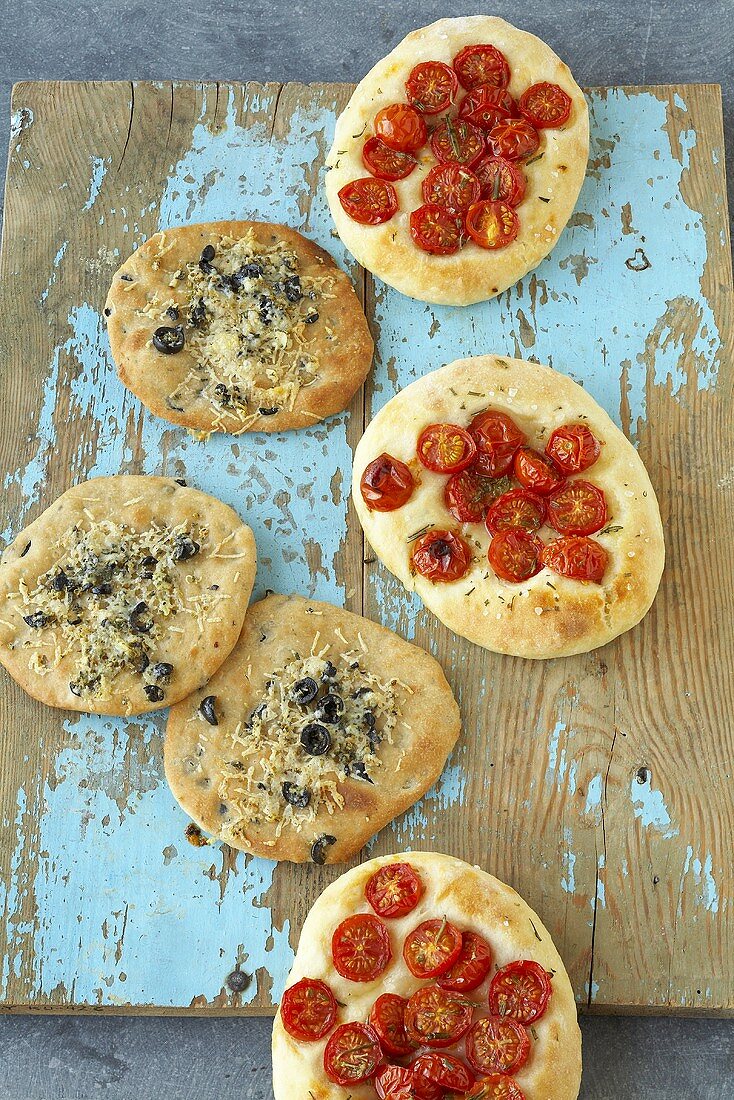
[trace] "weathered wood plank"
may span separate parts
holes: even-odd
[[[0,461],[6,477],[2,524],[5,538],[80,477],[119,470],[175,473],[234,504],[255,528],[260,556],[258,588],[309,591],[382,620],[437,653],[460,697],[466,733],[435,791],[375,840],[371,853],[409,846],[441,848],[488,867],[512,883],[539,909],[557,938],[582,1003],[605,1009],[719,1011],[734,1008],[731,859],[733,729],[732,592],[731,288],[718,88],[592,91],[592,158],[579,209],[553,255],[530,277],[497,300],[469,310],[429,309],[363,277],[336,240],[319,180],[335,117],[350,94],[346,85],[22,84],[15,91],[0,292],[0,363],[4,384]],[[639,445],[659,493],[667,532],[669,565],[655,609],[639,630],[587,657],[537,664],[488,654],[453,637],[406,595],[366,551],[348,499],[351,450],[371,413],[411,378],[460,355],[499,350],[551,362],[583,382]],[[196,851],[183,843],[184,819],[162,781],[160,720],[123,723],[47,712],[3,677],[0,692],[0,860],[5,964],[0,972],[0,1008],[47,1011],[264,1012],[278,998],[305,911],[336,870],[250,861],[218,847]],[[146,415],[116,381],[99,312],[117,260],[153,232],[170,224],[236,215],[288,221],[328,248],[363,288],[379,351],[374,377],[346,414],[305,433],[193,443],[184,432]],[[244,995],[231,995],[222,983],[236,962],[256,977]]]

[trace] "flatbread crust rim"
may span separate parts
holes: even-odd
[[[337,123],[334,141],[327,159],[326,193],[339,236],[358,262],[391,286],[410,297],[437,304],[466,305],[490,299],[518,281],[553,249],[574,208],[585,176],[589,147],[588,106],[567,65],[541,39],[496,17],[470,16],[444,19],[410,33],[361,80]],[[431,155],[405,179],[394,183],[401,209],[390,221],[378,226],[364,226],[352,220],[342,208],[337,192],[347,183],[368,173],[361,160],[362,143],[371,134],[375,112],[392,102],[405,100],[404,82],[411,68],[420,61],[434,59],[449,63],[460,49],[471,42],[492,42],[506,54],[512,73],[509,90],[516,99],[532,82],[547,81],[559,84],[572,99],[572,115],[565,128],[542,130],[541,142],[542,159],[523,167],[527,178],[526,197],[517,209],[522,229],[514,243],[493,253],[470,242],[451,256],[431,256],[415,246],[409,233],[408,212],[423,203],[419,188],[434,160]]]
[[[250,607],[237,645],[211,681],[170,710],[164,745],[164,764],[167,781],[176,800],[200,828],[221,841],[220,799],[215,782],[204,789],[195,783],[185,765],[194,749],[200,725],[191,721],[205,695],[226,696],[225,685],[231,680],[240,685],[248,675],[254,686],[268,678],[273,669],[273,660],[262,654],[260,638],[272,622],[276,624],[268,649],[291,653],[291,641],[303,636],[304,624],[308,626],[308,647],[316,630],[320,631],[319,646],[329,639],[335,628],[361,634],[368,648],[363,664],[370,670],[369,651],[379,651],[379,656],[371,671],[381,662],[415,694],[398,689],[403,715],[409,724],[406,753],[401,758],[396,741],[391,745],[384,741],[380,750],[387,785],[380,785],[379,771],[374,785],[346,777],[337,785],[345,801],[344,808],[331,814],[324,808],[299,832],[286,827],[276,839],[273,825],[252,832],[247,844],[238,845],[227,835],[226,844],[268,859],[308,862],[312,841],[324,833],[336,837],[336,842],[325,848],[326,863],[343,863],[356,854],[373,835],[420,799],[439,777],[462,729],[459,708],[440,665],[431,655],[384,626],[342,608],[298,596],[270,595]],[[279,621],[292,628],[291,634],[286,627],[276,644],[275,637]],[[247,705],[255,705],[259,696],[256,690]],[[207,735],[216,734],[216,729],[206,728]],[[335,646],[342,644],[334,635]]]
[[[176,370],[185,375],[192,358],[187,349],[173,356],[163,356],[148,343],[153,324],[133,332],[129,339],[125,331],[125,318],[132,304],[138,309],[159,282],[158,272],[149,267],[163,235],[181,245],[181,265],[191,261],[214,236],[239,238],[252,229],[258,238],[274,233],[298,254],[303,270],[334,277],[333,299],[328,302],[329,311],[344,324],[340,339],[320,342],[320,374],[312,384],[299,390],[293,409],[258,418],[248,431],[275,433],[311,426],[345,409],[364,382],[372,364],[374,345],[365,314],[350,279],[327,251],[291,227],[282,224],[243,220],[223,220],[171,227],[153,235],[125,260],[113,277],[104,308],[112,355],[121,381],[154,415],[195,431],[239,431],[233,420],[231,428],[222,426],[209,402],[197,398],[190,410],[179,411],[171,408],[165,400],[174,387],[164,383],[164,373]],[[176,297],[176,291],[168,287],[168,276],[160,288],[165,296]],[[135,284],[120,278],[130,274]],[[135,293],[136,284],[144,293]]]
[[[528,1100],[576,1100],[581,1081],[581,1038],[573,990],[559,954],[540,918],[512,888],[480,868],[451,856],[433,852],[391,853],[372,859],[345,873],[322,892],[305,919],[286,989],[304,976],[325,980],[344,1007],[339,1009],[337,1024],[354,1019],[364,1020],[373,1001],[385,990],[404,995],[416,985],[401,961],[399,946],[406,933],[438,908],[440,915],[478,932],[488,940],[498,967],[516,958],[531,958],[553,971],[552,994],[545,1015],[535,1024],[530,1059],[514,1076]],[[371,912],[363,896],[365,882],[380,866],[397,861],[410,863],[419,871],[426,887],[426,912],[420,906],[405,918],[385,922],[391,934],[394,959],[383,976],[372,983],[352,983],[338,976],[331,962],[331,935],[338,922],[356,911]],[[285,1032],[279,1011],[275,1016],[272,1038],[274,1100],[343,1100],[345,1090],[332,1084],[323,1072],[322,1058],[327,1039],[313,1043],[299,1043]],[[371,1085],[349,1086],[353,1100],[364,1100],[375,1095]],[[433,891],[435,880],[440,880],[440,889]]]
[[[9,543],[0,557],[0,599],[15,587],[13,578],[19,577],[31,562],[39,544],[45,549],[49,542],[44,536],[54,512],[99,489],[108,501],[118,491],[126,498],[173,491],[177,509],[182,508],[180,522],[197,509],[205,508],[210,524],[212,517],[235,533],[228,545],[229,553],[237,554],[236,598],[226,601],[227,614],[214,627],[209,643],[202,651],[200,634],[188,653],[184,653],[163,702],[150,702],[138,682],[130,683],[131,677],[119,692],[92,706],[92,700],[75,697],[68,688],[68,677],[61,682],[53,672],[42,677],[34,673],[21,658],[27,650],[11,651],[5,644],[6,627],[0,625],[0,663],[29,696],[51,707],[87,713],[127,717],[158,711],[183,699],[200,684],[205,683],[229,654],[241,631],[256,573],[256,547],[253,533],[234,510],[217,498],[191,486],[181,486],[175,479],[153,475],[119,475],[89,479],[67,489]],[[148,505],[144,499],[132,506],[136,510],[128,519],[138,527],[144,524],[135,520]],[[123,705],[119,696],[125,693],[130,697],[130,705]],[[100,518],[122,518],[107,511],[100,514]],[[51,557],[38,575],[53,564]],[[31,546],[27,556],[23,550],[29,542]],[[123,673],[115,682],[122,682]]]
[[[453,631],[492,651],[534,659],[546,659],[586,652],[609,642],[638,623],[650,608],[658,589],[665,557],[662,523],[654,490],[640,456],[606,413],[580,385],[547,366],[495,355],[486,355],[453,362],[413,382],[394,397],[373,417],[355,451],[352,496],[365,535],[384,564],[408,589],[417,591],[427,607]],[[424,490],[435,504],[437,524],[461,528],[437,498],[445,480],[420,469],[421,486],[404,508],[388,513],[370,512],[360,495],[359,482],[365,466],[384,450],[407,462],[414,461],[416,437],[427,424],[443,419],[467,424],[478,411],[489,406],[504,411],[528,428],[532,446],[533,425],[544,424],[548,436],[554,428],[582,417],[603,444],[601,458],[584,476],[604,489],[610,513],[607,526],[622,529],[592,536],[606,548],[611,559],[602,585],[586,584],[559,576],[545,568],[523,585],[507,585],[490,575],[491,589],[485,594],[483,561],[457,583],[439,585],[410,573],[408,537],[434,517],[410,510],[425,499]],[[477,576],[483,580],[472,598],[466,594]],[[459,410],[460,396],[477,391],[478,397],[465,397],[466,410]]]

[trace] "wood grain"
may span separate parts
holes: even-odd
[[[544,917],[567,964],[581,1005],[594,1010],[725,1012],[734,1010],[734,881],[730,851],[734,825],[734,642],[732,376],[732,296],[719,90],[711,85],[593,92],[596,132],[586,189],[564,247],[521,285],[475,311],[432,310],[394,295],[351,264],[334,238],[319,183],[333,119],[349,97],[349,86],[136,84],[29,84],[16,86],[0,276],[1,468],[7,474],[1,521],[6,537],[89,472],[162,472],[186,477],[261,521],[259,590],[291,584],[382,621],[431,650],[442,663],[463,708],[464,736],[442,781],[422,804],[379,834],[368,855],[409,847],[443,850],[479,864],[513,884]],[[659,494],[669,559],[659,597],[643,625],[601,651],[539,664],[491,654],[456,638],[413,602],[373,558],[350,505],[348,455],[373,411],[412,376],[472,350],[499,351],[541,358],[587,383],[637,443]],[[277,997],[303,918],[316,895],[341,869],[263,865],[223,849],[185,850],[182,819],[162,781],[160,722],[114,726],[70,721],[30,700],[5,676],[0,689],[0,895],[3,964],[0,1007],[6,1010],[229,1013],[268,1013]],[[131,248],[171,220],[229,214],[248,217],[276,210],[347,264],[362,294],[378,346],[375,373],[344,419],[280,442],[214,441],[205,451],[179,429],[153,421],[114,381],[99,315],[112,271]],[[705,251],[697,284],[683,281],[683,256],[664,261],[666,226]],[[181,957],[176,923],[143,912],[163,897],[180,910],[183,930],[204,919],[202,938]],[[624,150],[648,157],[638,190],[620,195]],[[616,353],[625,324],[644,326],[639,360]],[[236,964],[254,974],[245,995],[230,994],[223,979]],[[147,935],[167,964],[136,977]],[[652,258],[652,284],[623,262],[639,251]],[[661,309],[638,305],[653,285],[665,287]],[[608,295],[591,284],[598,269],[608,272]]]

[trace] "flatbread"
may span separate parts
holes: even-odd
[[[338,863],[349,859],[380,828],[415,802],[438,777],[460,731],[459,711],[439,664],[425,652],[377,624],[336,607],[297,596],[272,595],[250,607],[240,639],[231,656],[211,682],[171,711],[165,741],[165,772],[175,798],[202,829],[233,846],[271,859]],[[338,725],[319,718],[317,700],[301,706],[292,702],[291,685],[307,676],[312,677],[321,693],[339,693],[347,703]],[[300,742],[301,729],[316,721],[331,734],[331,747],[323,756],[305,754]],[[289,806],[283,795],[283,782],[310,793],[306,807]],[[219,725],[209,725],[200,708],[204,699],[210,698]],[[365,711],[373,713],[376,738],[370,734]],[[325,668],[329,661],[337,671],[329,678]],[[263,701],[269,708],[260,716]]]
[[[583,94],[566,66],[544,42],[498,18],[479,15],[441,20],[411,33],[361,80],[338,121],[327,165],[326,193],[340,238],[359,263],[397,290],[414,298],[438,304],[467,305],[494,297],[523,277],[553,249],[574,208],[585,175],[589,144],[588,110]],[[471,242],[452,255],[435,257],[417,248],[410,235],[409,214],[423,203],[421,184],[436,161],[428,146],[420,154],[418,167],[406,178],[393,183],[399,198],[399,210],[388,222],[377,226],[362,225],[350,218],[342,207],[337,194],[346,183],[369,174],[360,157],[364,141],[372,135],[375,113],[393,102],[406,102],[405,82],[415,64],[434,59],[448,64],[464,46],[478,43],[493,44],[503,52],[511,68],[510,94],[517,99],[532,84],[544,81],[559,84],[574,102],[569,120],[562,128],[540,130],[542,157],[522,166],[527,178],[526,196],[517,209],[521,227],[517,238],[502,250],[488,251]],[[443,115],[426,117],[429,129]]]
[[[377,997],[386,990],[406,998],[426,983],[414,978],[403,961],[401,947],[406,935],[424,920],[444,917],[463,931],[471,930],[483,937],[491,947],[494,965],[486,982],[466,996],[486,1007],[488,983],[495,969],[518,959],[534,960],[552,974],[551,995],[545,1013],[533,1024],[530,1058],[513,1076],[527,1100],[576,1100],[581,1079],[581,1038],[572,988],[560,956],[539,917],[515,891],[483,870],[450,856],[431,852],[411,852],[378,857],[350,870],[325,889],[307,915],[286,989],[305,976],[327,982],[339,1004],[337,1025],[353,1020],[365,1022]],[[374,982],[355,983],[338,975],[332,964],[331,937],[341,921],[354,913],[372,912],[364,896],[365,883],[379,867],[396,862],[408,862],[418,873],[426,890],[417,907],[405,916],[384,920],[390,932],[392,959],[386,972]],[[342,1100],[347,1092],[356,1100],[375,1100],[375,1089],[368,1083],[341,1088],[331,1083],[323,1072],[323,1055],[327,1040],[300,1043],[285,1031],[279,1012],[274,1023],[272,1044],[274,1100]],[[448,1052],[463,1057],[463,1040]]]
[[[584,652],[601,646],[637,624],[649,609],[657,591],[664,563],[663,531],[656,497],[647,473],[635,449],[590,395],[565,375],[535,363],[489,355],[454,362],[414,382],[389,401],[368,426],[355,452],[352,496],[366,536],[381,560],[409,589],[417,591],[428,608],[453,631],[490,650],[524,657],[543,659]],[[542,451],[552,431],[564,424],[583,421],[603,445],[597,462],[582,475],[604,491],[609,516],[604,530],[591,536],[605,548],[610,559],[601,585],[567,579],[545,568],[523,584],[509,584],[498,579],[486,562],[490,538],[483,524],[459,525],[442,499],[447,477],[428,471],[416,459],[416,438],[429,423],[450,422],[466,428],[475,415],[488,407],[508,414],[527,435],[529,445]],[[459,531],[472,540],[476,554],[467,574],[453,583],[434,583],[411,571],[411,536],[433,526]],[[365,466],[384,451],[409,464],[419,483],[406,505],[392,512],[369,511],[358,488]],[[543,541],[558,535],[547,527],[538,532]]]
[[[132,254],[115,274],[105,308],[111,347],[121,380],[156,415],[200,432],[282,431],[307,426],[344,409],[366,377],[372,361],[373,343],[364,314],[350,281],[326,251],[287,226],[247,221],[225,221],[175,227],[154,235]],[[155,330],[162,326],[183,331],[184,349],[169,355],[157,350],[152,341]],[[211,261],[198,262],[208,245],[215,249]]]
[[[51,706],[102,714],[129,715],[155,710],[182,699],[206,681],[228,656],[241,630],[255,576],[256,550],[252,533],[231,508],[211,496],[169,478],[149,476],[116,476],[89,480],[68,490],[10,543],[0,559],[0,662],[31,696]]]

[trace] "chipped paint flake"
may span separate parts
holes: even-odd
[[[639,819],[644,828],[652,827],[661,833],[666,839],[678,835],[679,831],[672,823],[662,792],[652,787],[652,777],[648,772],[642,780],[638,773],[633,776],[630,785],[630,796],[635,817]]]

